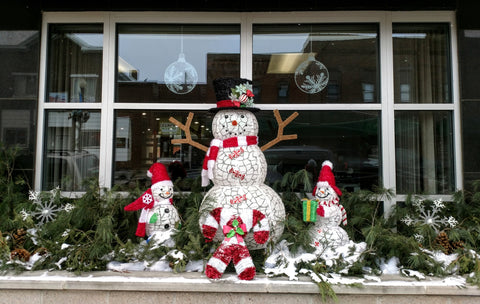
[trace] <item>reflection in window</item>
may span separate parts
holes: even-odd
[[[374,24],[280,24],[274,25],[258,24],[253,26],[253,81],[254,85],[261,87],[262,95],[255,99],[257,103],[277,103],[277,91],[278,83],[288,83],[288,103],[359,103],[364,102],[362,83],[366,82],[378,87],[378,26]],[[309,54],[313,54],[315,60],[321,62],[327,68],[329,76],[327,87],[319,92],[312,94],[305,93],[297,87],[298,77],[295,73],[300,64],[309,59]],[[379,102],[378,94],[374,92],[370,102]]]
[[[268,164],[267,183],[271,184],[282,179],[287,172],[296,172],[302,169],[308,169],[312,174],[312,183],[316,182],[322,162],[327,159],[332,161],[338,185],[351,191],[362,188],[371,189],[373,185],[378,185],[381,159],[379,153],[379,111],[300,111],[298,117],[285,128],[285,134],[298,134],[298,140],[281,142],[264,152]],[[186,122],[188,112],[120,110],[116,112],[114,184],[123,189],[133,188],[137,186],[147,187],[151,184],[146,172],[154,161],[163,163],[167,166],[172,180],[180,179],[180,186],[187,191],[191,185],[191,180],[200,177],[205,152],[188,145],[172,145],[171,139],[184,137],[183,132],[167,120],[172,116],[181,122]],[[192,139],[208,147],[212,138],[211,125],[213,114],[205,111],[195,112],[191,128]],[[259,125],[259,141],[260,147],[277,136],[277,123],[272,111],[261,111],[256,114]],[[284,119],[290,115],[292,111],[282,111],[281,114]]]
[[[84,190],[83,181],[88,178],[98,178],[99,160],[100,132],[100,111],[76,110],[70,111],[46,111],[45,153],[43,164],[43,181],[42,190],[49,190],[58,186],[65,191],[75,191]]]
[[[103,42],[102,25],[87,25],[83,24],[61,25],[55,25],[51,24],[49,28],[48,55],[48,69],[49,73],[47,79],[48,83],[47,102],[101,102],[101,97],[102,60],[103,52]]]
[[[396,151],[396,173],[397,193],[404,194],[414,193],[437,194],[447,194],[455,189],[453,155],[453,144],[451,134],[453,130],[451,113],[446,111],[430,112],[432,111],[397,111],[395,115]]]
[[[448,24],[397,24],[393,24],[393,44],[394,68],[395,102],[428,103],[451,103],[450,56],[449,28]],[[408,88],[408,97],[406,90]]]
[[[214,79],[221,77],[240,77],[240,26],[225,24],[220,25],[190,24],[179,25],[167,24],[121,24],[117,26],[118,31],[117,42],[118,46],[117,69],[117,102],[154,102],[211,103],[215,101],[215,95],[211,84]]]

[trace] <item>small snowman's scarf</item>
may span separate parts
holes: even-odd
[[[213,179],[213,170],[218,154],[220,148],[226,148],[244,146],[254,145],[258,144],[258,136],[239,136],[237,137],[233,137],[223,140],[217,139],[213,139],[210,144],[210,146],[206,154],[204,161],[201,175],[202,177],[202,187],[208,186],[209,180]]]
[[[347,225],[347,216],[346,211],[343,206],[339,203],[339,198],[335,198],[334,200],[326,201],[318,201],[320,207],[322,205],[330,207],[333,205],[331,204],[336,205],[339,207],[342,214],[342,221],[343,225]],[[320,213],[323,212],[323,209],[317,209],[320,210]],[[324,214],[319,214],[320,216],[324,216]]]

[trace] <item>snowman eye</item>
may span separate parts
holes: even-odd
[[[244,118],[246,116],[242,115],[241,114],[241,118]]]
[[[225,119],[229,119],[227,118],[230,116],[226,115],[224,117]]]

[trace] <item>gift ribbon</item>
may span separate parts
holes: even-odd
[[[246,231],[246,225],[242,223],[242,224],[239,223],[237,219],[234,219],[231,224],[232,225],[224,225],[223,228],[223,232],[226,237],[227,241],[228,240],[233,237],[236,236],[237,240],[239,243],[243,241],[243,236],[245,235]]]

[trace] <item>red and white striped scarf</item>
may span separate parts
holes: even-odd
[[[339,207],[342,214],[342,223],[343,225],[347,225],[347,216],[346,211],[343,206],[339,203],[339,198],[335,198],[334,200],[328,201],[319,201],[319,205],[322,205],[330,207],[333,203],[333,205],[337,205]]]
[[[213,139],[210,144],[210,146],[205,156],[201,175],[202,177],[202,187],[208,186],[209,180],[213,179],[213,170],[218,154],[219,148],[226,148],[244,146],[254,145],[258,144],[258,136],[239,136],[237,137],[233,137],[223,140],[217,139]]]

